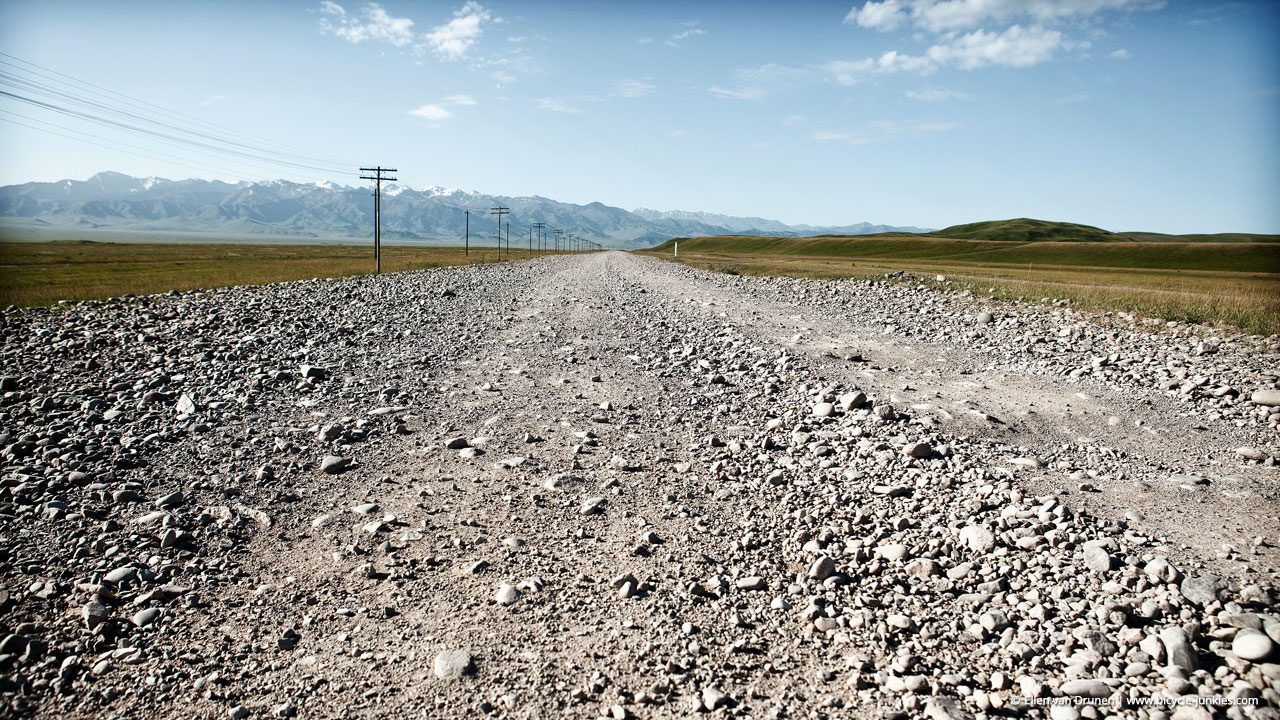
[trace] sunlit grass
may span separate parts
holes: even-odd
[[[980,294],[1020,300],[1068,299],[1077,307],[1103,311],[1120,310],[1154,318],[1224,325],[1258,334],[1280,334],[1280,271],[1260,272],[1089,266],[1034,265],[968,262],[917,258],[789,256],[770,253],[689,252],[682,241],[679,261],[696,267],[735,274],[825,278],[859,278],[901,270],[919,274],[928,282],[938,274],[946,276],[948,287],[964,286]],[[652,254],[672,260],[671,251]]]
[[[0,247],[0,305],[36,306],[53,304],[62,300],[82,300],[239,285],[251,285],[312,278],[331,278],[372,274],[374,265],[371,247],[329,245],[163,244],[74,242],[1,242]],[[384,273],[493,261],[499,260],[495,248],[473,248],[468,256],[461,247],[383,246],[381,267]],[[526,258],[528,253],[513,249],[511,259]]]

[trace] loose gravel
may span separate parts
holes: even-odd
[[[79,717],[835,717],[1280,718],[1280,616],[1277,612],[1280,420],[1278,340],[1076,311],[1067,305],[995,303],[937,282],[762,279],[710,274],[649,258],[610,253],[342,280],[320,280],[5,311],[0,402],[0,698],[6,716]]]

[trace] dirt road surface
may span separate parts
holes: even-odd
[[[1275,609],[1280,547],[1280,397],[1276,341],[1048,306],[1000,304],[930,285],[744,278],[705,273],[655,259],[614,252],[365,278],[173,294],[4,313],[0,561],[3,577],[0,694],[6,717],[345,717],[656,718],[679,717],[1280,717],[1280,624]]]

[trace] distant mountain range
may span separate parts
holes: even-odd
[[[285,181],[231,183],[193,179],[175,181],[156,178],[137,178],[114,172],[102,172],[84,181],[37,182],[0,187],[0,222],[31,224],[47,228],[280,235],[365,238],[372,235],[371,188],[343,186],[329,183],[302,184]],[[382,205],[384,238],[450,243],[463,241],[469,209],[472,239],[482,242],[495,236],[496,224],[488,211],[499,204],[510,208],[512,243],[525,236],[534,221],[614,247],[647,247],[675,237],[736,234],[783,236],[924,231],[914,227],[895,227],[865,223],[837,227],[791,226],[775,220],[681,211],[661,212],[642,208],[630,211],[596,202],[581,206],[541,197],[508,197],[437,187],[418,190],[395,184],[385,186]]]

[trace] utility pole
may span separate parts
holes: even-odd
[[[509,213],[509,208],[499,206],[491,209],[490,213],[497,216],[497,234],[499,258],[501,257],[502,243],[502,216]]]
[[[508,220],[506,223],[506,254],[509,260],[510,256],[510,223]]]
[[[554,250],[558,253],[560,249],[564,232],[565,231],[557,229],[555,232],[555,245]]]
[[[533,227],[538,230],[539,248],[540,253],[545,249],[543,245],[543,230],[545,227],[545,222],[533,223]]]
[[[383,168],[379,166],[372,168],[360,168],[361,173],[375,173],[371,175],[361,175],[360,179],[375,180],[374,207],[374,240],[375,274],[380,274],[380,253],[381,249],[380,234],[381,217],[380,210],[381,182],[385,181],[394,181],[398,178],[386,176],[382,173],[396,173],[396,169]]]
[[[465,209],[464,213],[466,217],[466,231],[464,249],[464,255],[469,256],[469,221],[470,211]]]

